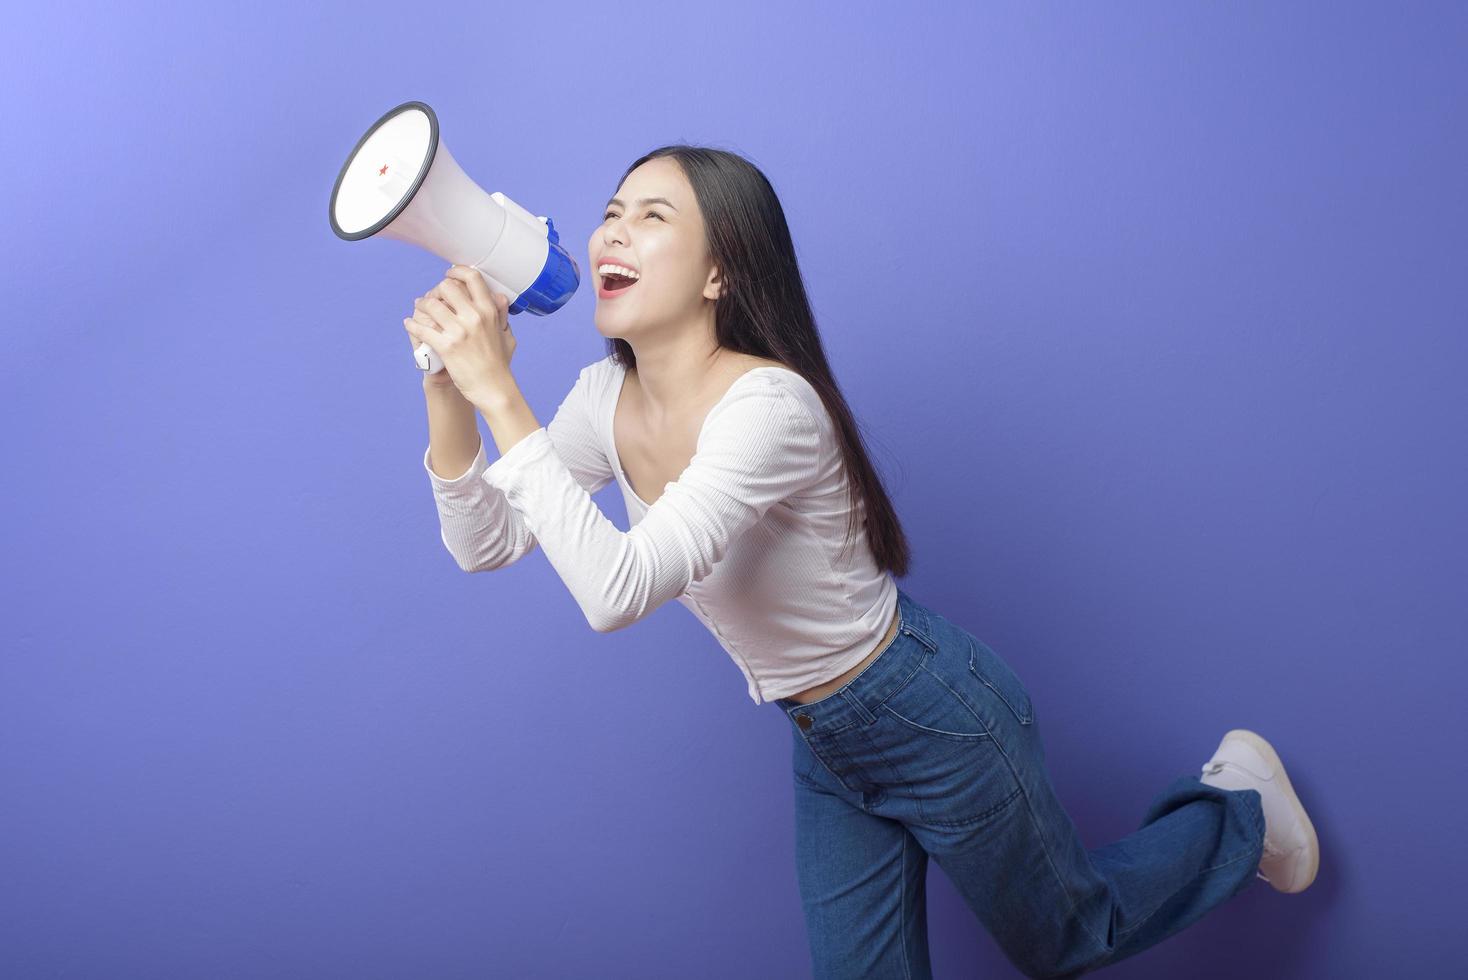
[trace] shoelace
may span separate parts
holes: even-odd
[[[1287,853],[1284,849],[1278,847],[1272,843],[1266,835],[1262,845],[1263,854],[1261,858],[1261,864],[1267,859],[1279,857]],[[1261,879],[1267,882],[1272,882],[1272,880],[1261,872],[1256,870],[1256,876]]]
[[[1263,841],[1263,857],[1260,861],[1273,857],[1278,857],[1284,853],[1281,849],[1271,844],[1267,838]],[[1256,876],[1268,882],[1272,880],[1256,869]]]
[[[1266,835],[1263,844],[1263,855],[1261,859],[1277,857],[1283,854],[1283,850],[1272,844]],[[1226,767],[1230,767],[1228,763],[1221,761],[1203,765],[1202,770],[1203,775],[1215,774],[1221,771]],[[1256,877],[1271,883],[1271,879],[1260,871],[1256,870]]]

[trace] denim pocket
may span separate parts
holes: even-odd
[[[994,650],[970,635],[970,647],[969,670],[1003,702],[1021,725],[1029,725],[1033,719],[1033,708],[1028,692],[1014,671]]]
[[[929,669],[929,661],[926,657],[921,667],[914,672],[910,680],[883,703],[882,710],[907,728],[920,734],[953,741],[969,741],[990,738],[990,733],[966,702],[943,678]]]

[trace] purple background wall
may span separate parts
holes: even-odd
[[[794,871],[788,723],[771,704],[756,708],[716,640],[674,603],[618,634],[594,634],[541,553],[499,573],[464,576],[441,547],[423,456],[424,402],[401,321],[446,263],[395,241],[342,242],[328,230],[326,200],[340,164],[368,123],[406,98],[434,105],[450,148],[475,180],[555,219],[579,257],[622,168],[649,147],[682,139],[740,151],[766,170],[782,197],[830,355],[898,503],[917,557],[904,588],[999,649],[1033,691],[1057,788],[1092,847],[1129,833],[1164,782],[1202,766],[1228,727],[1250,726],[1274,740],[1317,824],[1324,856],[1317,885],[1298,897],[1255,886],[1190,930],[1107,973],[1119,977],[1444,975],[1460,968],[1456,894],[1468,868],[1461,839],[1468,473],[1464,461],[1467,16],[1462,5],[917,5],[399,5],[361,2],[259,10],[198,5],[11,9],[0,72],[8,179],[4,197],[4,655],[0,662],[0,955],[6,977],[804,977],[810,969]],[[516,375],[542,422],[602,345],[586,285],[557,316],[517,319]],[[929,924],[937,976],[1017,976],[933,864]],[[623,503],[610,486],[596,499],[625,528]]]

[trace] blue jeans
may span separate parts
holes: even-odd
[[[927,862],[931,855],[1010,961],[1028,977],[1072,978],[1144,950],[1196,921],[1255,881],[1265,829],[1259,792],[1220,790],[1190,775],[1179,776],[1153,799],[1137,832],[1088,852],[1056,795],[1046,771],[1037,718],[1024,684],[995,651],[899,589],[899,629],[885,650],[841,689],[808,705],[776,698],[792,725],[798,881],[815,978],[931,978],[924,897]]]

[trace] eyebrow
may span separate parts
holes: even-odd
[[[664,204],[671,208],[676,212],[678,209],[669,201],[665,198],[659,197],[640,198],[636,203],[642,205],[656,203]],[[608,202],[608,206],[615,204],[618,205],[625,205],[622,200],[614,197]]]

